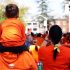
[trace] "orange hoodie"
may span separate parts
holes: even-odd
[[[10,46],[8,47],[13,46],[20,46],[24,44],[26,38],[25,33],[25,29],[24,24],[17,19],[15,18],[10,18],[6,20],[1,24],[1,26],[2,32],[0,41],[4,47],[5,46],[7,47]]]
[[[0,70],[37,70],[37,67],[35,62],[33,58],[30,54],[29,52],[25,51],[24,52],[18,55],[16,54],[12,54],[14,53],[8,52],[0,53]]]

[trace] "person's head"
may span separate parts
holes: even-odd
[[[33,39],[33,45],[37,45],[37,40],[35,39]]]
[[[59,43],[61,39],[62,35],[62,30],[58,25],[54,25],[50,28],[49,33],[49,37],[52,42],[54,45]]]
[[[5,14],[7,18],[17,18],[19,14],[19,9],[17,5],[13,4],[8,4],[5,9]]]
[[[62,35],[62,30],[58,25],[54,25],[50,28],[49,33],[49,37],[52,42],[54,45],[53,58],[55,61],[56,59],[57,54],[60,52],[60,51],[58,47],[58,43],[61,41]]]
[[[67,32],[66,34],[67,42],[69,42],[70,44],[70,32]]]
[[[41,33],[39,33],[38,32],[37,37],[41,37]]]

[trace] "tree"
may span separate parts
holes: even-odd
[[[47,2],[44,0],[40,0],[36,2],[40,5],[39,6],[38,9],[39,7],[39,11],[42,16],[46,16],[47,18]]]
[[[27,13],[28,9],[27,7],[23,7],[19,9],[19,17],[22,21],[24,15]]]
[[[4,6],[2,5],[0,5],[0,23],[6,19],[6,18],[4,14]]]

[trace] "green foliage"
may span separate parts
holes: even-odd
[[[23,17],[26,13],[28,9],[29,8],[24,7],[26,8],[22,7],[24,8],[20,8],[19,11],[19,18],[22,20]]]
[[[5,8],[3,4],[1,5],[0,3],[0,23],[6,19],[5,15],[4,14],[5,11],[4,10]],[[20,8],[19,9],[19,19],[22,20],[23,20],[23,16],[27,13],[28,8],[26,7],[22,7]],[[14,3],[14,0],[4,0],[5,1],[3,2],[7,4]]]
[[[6,19],[6,18],[4,14],[4,6],[0,5],[0,23]]]

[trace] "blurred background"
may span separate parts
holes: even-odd
[[[65,33],[70,32],[70,0],[0,0],[0,23],[4,21],[6,18],[4,14],[4,9],[7,4],[13,3],[18,5],[20,11],[19,15],[20,21],[21,19],[24,23],[26,30],[26,34],[28,31],[29,28],[30,30],[30,31],[36,34],[37,33],[43,33],[49,30],[51,26],[56,24],[60,26],[62,29],[64,34]]]

